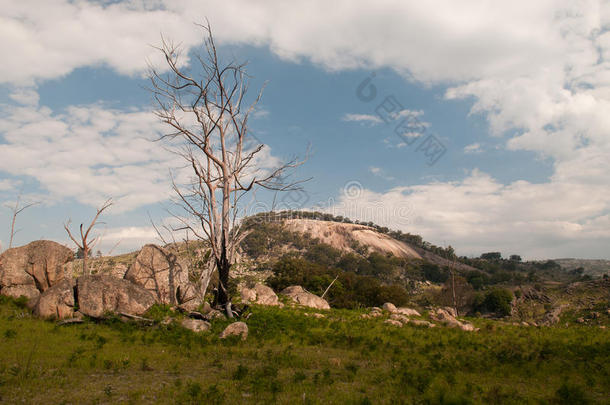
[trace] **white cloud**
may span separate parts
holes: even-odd
[[[483,152],[483,149],[482,149],[480,144],[478,143],[474,143],[464,147],[463,152],[469,154],[477,154]]]
[[[8,179],[4,179],[0,180],[0,191],[10,191],[15,189],[16,183],[15,181]]]
[[[423,235],[424,239],[440,245],[447,244],[457,247],[460,254],[479,254],[486,251],[501,249],[507,254],[516,253],[529,258],[540,258],[574,256],[602,256],[610,242],[609,211],[610,181],[602,186],[598,184],[582,184],[558,178],[549,183],[536,184],[524,181],[516,181],[507,185],[503,185],[485,173],[475,170],[462,181],[450,182],[435,182],[425,185],[394,188],[384,193],[377,193],[364,189],[356,197],[343,195],[337,203],[330,208],[332,212],[352,218],[376,222],[381,225]]]
[[[166,149],[167,143],[152,142],[167,130],[151,111],[134,109],[126,111],[105,108],[100,104],[83,106],[69,106],[62,112],[56,112],[46,107],[27,106],[7,107],[1,111],[0,130],[4,142],[0,144],[0,171],[16,176],[25,176],[35,179],[46,194],[44,198],[36,199],[51,203],[71,198],[81,203],[96,206],[111,196],[116,201],[113,211],[118,212],[130,210],[141,206],[165,201],[173,195],[169,174],[170,169],[174,171],[177,184],[187,183],[192,172],[184,164],[182,158]],[[280,164],[280,160],[272,155],[269,147],[265,147],[255,157],[251,165],[258,171],[252,171],[245,176],[261,175]],[[13,189],[15,181],[5,179],[0,182],[0,189]]]
[[[126,112],[104,108],[99,105],[86,106],[71,106],[61,113],[56,113],[46,107],[11,107],[6,110],[0,124],[0,131],[3,135],[4,143],[0,145],[0,170],[15,176],[27,176],[36,179],[41,187],[48,192],[51,200],[73,198],[84,204],[97,205],[109,197],[116,198],[116,211],[127,210],[140,206],[165,200],[170,192],[167,179],[168,168],[177,166],[176,158],[152,140],[162,129],[152,112],[137,110]]]
[[[342,117],[342,121],[351,122],[356,122],[367,123],[373,125],[379,124],[383,123],[382,119],[377,115],[365,114],[359,114],[347,113]]]
[[[156,232],[152,226],[131,226],[127,227],[117,227],[104,229],[99,232],[100,237],[100,241],[95,250],[100,249],[104,255],[137,250],[147,243],[153,243],[157,244],[161,243]]]
[[[8,96],[13,100],[22,105],[30,106],[34,106],[38,105],[39,100],[39,96],[36,90],[32,88],[17,88]]]

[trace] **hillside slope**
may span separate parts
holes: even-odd
[[[390,253],[401,258],[408,258],[422,259],[421,255],[417,253],[414,249],[405,243],[394,239],[378,232],[369,227],[363,225],[306,219],[289,219],[284,221],[288,230],[295,232],[307,233],[314,238],[318,238],[321,242],[343,251],[354,252],[354,241],[375,251],[381,253]]]
[[[560,265],[562,269],[568,271],[580,268],[584,269],[584,273],[595,277],[599,277],[605,274],[610,273],[610,260],[596,259],[587,259],[565,258],[560,259],[556,259],[552,260]]]
[[[285,219],[283,223],[288,231],[308,234],[313,238],[317,238],[322,242],[345,252],[354,252],[357,246],[368,248],[370,252],[376,252],[384,254],[389,253],[401,259],[420,259],[441,266],[452,266],[459,270],[466,271],[476,270],[472,267],[460,262],[454,262],[420,247],[411,245],[405,242],[397,240],[366,225],[313,219]]]

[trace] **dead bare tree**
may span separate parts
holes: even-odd
[[[84,226],[81,222],[79,229],[80,229],[80,242],[74,237],[69,228],[71,221],[70,219],[63,225],[70,238],[83,253],[83,275],[87,275],[90,274],[88,270],[87,261],[89,254],[89,252],[94,246],[98,242],[99,238],[97,237],[90,239],[89,234],[96,224],[102,212],[108,208],[113,204],[111,199],[107,199],[100,208],[98,208],[95,216],[86,230],[82,230]]]
[[[201,71],[194,77],[183,66],[179,47],[162,38],[162,44],[158,49],[164,56],[168,73],[164,73],[151,65],[149,75],[151,89],[157,108],[154,114],[171,129],[159,139],[168,142],[168,147],[184,159],[191,174],[190,180],[181,183],[171,176],[177,204],[183,209],[183,215],[175,215],[182,225],[174,230],[188,230],[199,239],[209,243],[214,264],[219,276],[217,302],[225,311],[228,317],[232,317],[231,301],[228,291],[229,273],[235,257],[235,252],[239,238],[240,199],[257,188],[279,191],[300,190],[300,182],[288,183],[289,171],[303,163],[296,158],[268,170],[262,170],[258,163],[259,153],[265,146],[249,136],[248,119],[261,97],[262,89],[251,104],[244,100],[248,87],[249,77],[246,73],[244,64],[232,62],[221,64],[209,24],[201,26],[205,38],[202,52],[196,56],[196,65],[193,70]]]
[[[33,202],[25,204],[21,207],[21,193],[17,199],[14,206],[11,207],[12,213],[11,230],[9,244],[8,249],[12,248],[13,240],[15,235],[18,231],[15,230],[16,219],[19,214],[25,210],[39,203],[40,202]]]

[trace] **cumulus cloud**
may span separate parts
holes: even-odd
[[[126,112],[104,108],[99,105],[68,107],[65,112],[57,113],[46,107],[11,107],[6,110],[0,124],[0,132],[5,140],[0,146],[0,170],[16,176],[24,175],[35,179],[49,194],[51,201],[72,198],[84,204],[96,205],[113,195],[117,200],[117,211],[126,210],[139,206],[165,200],[168,195],[167,169],[177,165],[176,158],[151,140],[162,130],[153,114],[148,111],[137,110]]]
[[[150,110],[135,110],[124,111],[105,108],[101,105],[69,106],[62,112],[56,112],[46,107],[23,106],[6,108],[0,123],[0,132],[5,140],[0,146],[0,171],[16,176],[25,176],[35,179],[47,194],[44,200],[48,203],[72,198],[81,203],[96,206],[110,197],[114,197],[116,203],[113,211],[120,212],[167,200],[172,194],[169,173],[173,169],[177,184],[187,183],[191,172],[184,169],[184,161],[153,140],[166,130]],[[259,171],[248,173],[248,176],[258,175],[280,165],[279,159],[271,154],[270,148],[265,147],[257,155],[253,164]],[[0,188],[10,188],[14,182],[3,179]]]
[[[464,180],[452,182],[433,182],[429,184],[394,188],[386,192],[378,193],[363,188],[357,195],[342,194],[339,200],[329,208],[333,213],[367,221],[413,233],[421,234],[425,239],[437,244],[449,244],[457,247],[460,254],[479,254],[486,251],[503,249],[505,254],[516,253],[529,258],[557,257],[586,255],[599,256],[610,242],[609,213],[610,182],[603,186],[569,181],[558,178],[551,182],[538,184],[520,180],[504,185],[485,173],[474,170]]]

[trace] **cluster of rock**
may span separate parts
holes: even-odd
[[[453,328],[458,328],[465,331],[474,331],[478,330],[470,323],[458,320],[457,315],[454,309],[449,307],[439,308],[431,310],[429,314],[430,318],[433,320],[443,323],[445,326]]]
[[[391,303],[385,303],[382,308],[374,307],[368,313],[360,315],[363,318],[368,319],[380,317],[384,316],[384,312],[391,315],[383,322],[389,325],[400,327],[407,324],[431,328],[436,326],[436,324],[422,319],[413,319],[410,317],[421,317],[421,315],[417,310],[405,307],[397,307]],[[452,307],[432,309],[429,313],[430,319],[445,326],[458,328],[465,331],[476,331],[477,329],[471,324],[457,319],[457,315]]]
[[[279,300],[278,296],[271,288],[260,283],[256,283],[252,288],[244,287],[240,291],[242,302],[246,303],[282,307],[283,305]],[[281,291],[280,294],[288,297],[293,304],[316,309],[330,309],[330,306],[326,300],[318,296],[307,291],[302,286],[289,286]]]
[[[36,314],[42,317],[61,319],[73,317],[78,307],[78,313],[99,319],[109,313],[133,315],[142,315],[155,303],[179,305],[188,310],[193,309],[201,303],[193,285],[188,281],[187,267],[173,253],[154,245],[147,245],[142,248],[135,261],[128,269],[122,279],[109,275],[85,275],[75,278],[66,272],[66,264],[73,260],[74,254],[70,249],[53,241],[35,241],[25,246],[7,250],[0,257],[0,294],[16,297],[25,296]]]

